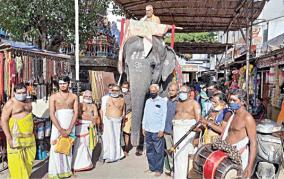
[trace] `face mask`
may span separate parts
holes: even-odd
[[[212,91],[208,91],[207,89],[207,95],[209,98],[213,96],[214,94],[214,92]]]
[[[156,98],[158,94],[156,93],[150,93],[150,97],[153,99],[155,99]]]
[[[129,92],[128,91],[128,89],[126,88],[122,88],[122,92],[125,93]]]
[[[93,103],[92,102],[92,100],[88,99],[83,99],[83,102],[89,104]]]
[[[179,93],[179,99],[182,101],[184,101],[188,99],[188,94],[186,93]]]
[[[119,94],[117,93],[111,93],[110,96],[114,98],[118,98],[119,96]]]
[[[232,110],[236,110],[240,109],[241,106],[237,103],[230,103],[229,106]]]
[[[16,100],[21,101],[22,102],[26,100],[27,96],[27,94],[19,94],[15,93],[15,96]]]

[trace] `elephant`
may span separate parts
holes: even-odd
[[[152,84],[158,84],[161,86],[160,95],[165,96],[168,84],[171,82],[173,77],[172,73],[175,68],[176,62],[176,55],[173,49],[165,45],[161,38],[153,36],[152,41],[152,48],[148,55],[145,58],[144,52],[143,39],[142,37],[134,36],[127,40],[123,48],[124,69],[127,76],[127,80],[130,82],[130,86],[132,105],[132,114],[131,137],[131,142],[134,147],[138,146],[141,132],[141,125],[143,114],[145,101],[149,86]]]

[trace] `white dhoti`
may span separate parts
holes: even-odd
[[[70,177],[72,174],[71,168],[72,156],[72,152],[71,150],[70,155],[66,155],[58,153],[55,152],[55,145],[53,145],[54,141],[55,141],[59,138],[60,134],[57,128],[53,125],[52,124],[51,139],[50,137],[51,144],[49,162],[48,177],[51,178],[59,178]],[[57,118],[60,125],[63,129],[68,129],[71,123],[74,113],[72,109],[61,109],[56,111],[56,118]],[[75,132],[74,127],[71,133],[75,134]]]
[[[107,161],[105,162],[113,162],[121,159],[124,157],[124,153],[121,147],[120,141],[121,139],[121,124],[122,118],[109,118],[105,116],[103,120],[104,127],[103,132],[102,138],[103,142],[103,159]]]
[[[174,154],[174,179],[185,179],[187,178],[188,168],[188,155],[194,153],[194,147],[192,143],[195,135],[195,132],[191,132],[180,144]],[[174,144],[178,142],[179,139],[185,135],[188,131],[196,122],[196,120],[192,119],[190,120],[173,120],[173,136]]]
[[[84,120],[80,120],[76,125],[75,129],[76,137],[74,148],[73,158],[73,162],[72,167],[74,171],[82,171],[89,170],[93,168],[92,158],[92,154],[93,150],[90,149],[90,134],[89,129],[91,122],[91,121]]]
[[[249,142],[249,138],[247,137],[244,138],[237,143],[235,144],[233,144],[233,146],[237,146],[236,147],[239,152],[241,156],[242,164],[242,169],[245,170],[246,166],[247,168],[249,157],[249,150],[248,146]],[[223,132],[222,136],[222,140],[226,140],[226,138],[228,135],[229,130],[231,123],[234,118],[234,115],[232,115],[227,124]]]

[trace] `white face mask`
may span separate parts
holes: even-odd
[[[19,94],[15,93],[15,99],[22,102],[26,100],[27,96],[27,94]]]
[[[129,92],[128,91],[128,88],[122,88],[122,92],[125,93]]]
[[[91,104],[92,102],[92,100],[90,99],[83,99],[83,102],[87,104]]]

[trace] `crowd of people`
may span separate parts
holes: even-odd
[[[152,84],[149,88],[149,99],[146,100],[142,122],[142,131],[145,141],[146,154],[150,168],[145,172],[159,176],[165,171],[167,175],[182,179],[187,177],[188,172],[192,166],[188,161],[188,157],[194,154],[200,145],[211,143],[218,138],[236,147],[242,158],[243,175],[247,177],[252,175],[253,165],[256,155],[256,127],[255,120],[245,107],[245,91],[238,89],[233,90],[226,94],[220,90],[215,82],[204,85],[194,82],[191,86],[185,85],[180,87],[177,83],[173,82],[169,85],[167,98],[159,96],[160,89],[158,84]],[[102,130],[102,149],[101,160],[105,162],[115,162],[127,157],[130,149],[131,121],[132,112],[131,103],[130,85],[127,81],[120,86],[113,84],[109,84],[109,93],[102,97],[102,101],[100,109],[93,103],[91,91],[85,91],[81,103],[76,95],[69,91],[70,78],[63,77],[58,80],[59,91],[51,96],[49,102],[50,117],[52,121],[52,128],[50,142],[51,146],[50,151],[48,174],[49,178],[59,178],[70,177],[73,172],[85,171],[93,169],[92,154],[97,142],[97,134]],[[36,145],[33,131],[32,106],[27,100],[27,90],[25,84],[18,84],[15,88],[14,97],[7,102],[2,110],[1,123],[7,139],[8,163],[11,178],[30,177],[32,167],[36,152]],[[173,154],[169,152],[173,147],[197,122],[198,127],[181,141],[178,147],[173,150]]]

